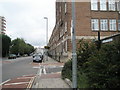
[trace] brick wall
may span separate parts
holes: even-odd
[[[62,49],[66,49],[65,44],[66,40],[67,42],[67,56],[70,57],[71,51],[72,51],[71,34],[71,21],[72,15],[71,17],[72,11],[71,2],[56,2],[56,24],[52,34],[49,42],[50,46],[50,50],[57,53],[55,54],[57,55],[53,55],[57,57],[57,61],[58,60],[61,58],[63,58],[64,53],[66,53],[66,52],[63,52],[64,50]],[[89,2],[77,2],[76,1],[75,6],[76,14],[75,12],[76,18],[76,28],[75,26],[76,34],[76,42],[80,39],[84,38],[85,39],[97,39],[98,31],[93,31],[91,28],[91,19],[98,19],[100,24],[100,19],[116,19],[117,22],[120,18],[120,13],[119,15],[118,11],[99,11],[101,10],[96,11],[92,11],[91,8],[91,3]],[[109,31],[111,30],[105,31],[100,31],[101,37],[102,38],[118,33],[119,33],[118,28],[118,23],[116,23],[117,29],[117,31]],[[65,22],[67,22],[67,32],[65,32]],[[66,8],[67,12],[65,14],[65,5],[66,3]],[[108,26],[109,28],[109,24],[108,22]],[[99,27],[100,29],[100,25],[99,23]],[[55,39],[54,41],[52,40]]]

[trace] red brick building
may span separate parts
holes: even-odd
[[[75,12],[76,18],[76,23],[75,27],[76,31],[76,39],[79,40],[83,38],[85,39],[96,40],[98,39],[98,31],[100,31],[101,37],[101,39],[112,35],[120,32],[120,22],[119,3],[114,0],[88,0],[91,2],[75,2],[75,8],[76,14]],[[56,3],[56,24],[53,31],[48,45],[50,46],[49,54],[51,54],[55,59],[63,62],[67,60],[69,59],[67,58],[71,58],[71,49],[72,51],[71,42],[71,29],[72,9],[71,2],[65,2],[67,0],[63,0],[64,2],[60,2],[57,0]]]

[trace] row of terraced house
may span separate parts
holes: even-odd
[[[75,2],[75,11],[76,23],[75,27],[76,33],[76,39],[77,41],[83,38],[83,39],[90,40],[97,40],[98,38],[98,31],[100,31],[101,39],[112,35],[117,34],[120,32],[120,10],[119,1],[111,0],[91,0],[84,2],[80,1],[82,2]],[[72,47],[71,38],[71,34],[72,10],[72,3],[67,1],[68,0],[60,0],[62,1],[56,0],[56,24],[54,28],[48,44],[49,48],[50,46],[49,53],[54,59],[55,59],[59,61],[64,62],[71,58]]]

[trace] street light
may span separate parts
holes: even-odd
[[[75,30],[76,32],[75,27],[75,0],[72,0],[72,36],[71,34],[72,38],[72,87],[75,89],[77,89],[77,60],[76,47],[76,35]]]
[[[46,17],[43,18],[46,19],[46,47],[48,43],[48,18]],[[48,56],[46,57],[46,61],[48,61]],[[47,53],[47,49],[46,51],[46,55],[48,55]]]
[[[48,18],[46,17],[43,18],[46,19],[46,45],[47,47],[48,39]]]

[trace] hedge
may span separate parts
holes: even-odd
[[[78,64],[77,62],[78,72],[78,88],[120,88],[120,42],[116,43],[110,43],[104,44],[100,47],[102,48],[98,50],[95,44],[91,42],[87,42],[81,39],[79,43],[80,47],[77,51],[77,56]],[[63,78],[69,78],[71,81],[72,79],[72,61],[70,61],[66,63],[63,69],[62,74]]]

